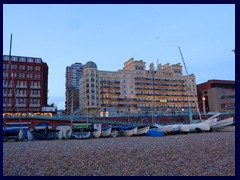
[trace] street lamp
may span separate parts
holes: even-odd
[[[206,116],[206,112],[205,101],[205,97],[203,96],[202,100],[203,98],[203,111],[205,116]]]

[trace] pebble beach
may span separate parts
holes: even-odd
[[[149,137],[145,136],[137,137],[123,137],[109,138],[70,140],[38,141],[8,142],[3,142],[3,175],[6,176],[235,176],[235,132],[211,132],[206,133],[194,133],[175,135],[170,135],[162,137]]]

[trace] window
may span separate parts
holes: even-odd
[[[17,61],[18,60],[17,57],[13,56],[14,57],[11,57],[12,62],[13,61]]]
[[[27,57],[27,62],[33,62],[33,59],[29,57],[28,59]]]
[[[17,65],[12,65],[12,67],[11,65],[12,69],[17,69]]]
[[[3,64],[3,69],[8,69],[8,64]]]
[[[41,67],[40,69],[40,66],[35,66],[35,71],[40,71]]]
[[[20,65],[19,68],[19,70],[25,70],[25,65]]]
[[[27,74],[27,78],[32,78],[32,74]]]
[[[27,66],[27,70],[33,70],[33,66]]]
[[[3,77],[8,77],[8,73],[7,72],[3,72]]]
[[[25,73],[19,73],[19,77],[22,78],[26,77],[25,76]]]
[[[26,62],[26,61],[24,57],[20,57],[19,62]]]
[[[4,56],[4,60],[9,60],[10,59],[9,56]]]
[[[35,63],[41,63],[41,59],[40,58],[36,58],[35,61]]]
[[[39,79],[40,78],[40,74],[35,74],[35,78]]]

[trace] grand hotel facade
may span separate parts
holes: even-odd
[[[149,69],[146,69],[146,62],[139,60],[135,60],[132,58],[125,62],[122,70],[114,71],[108,71],[98,70],[97,66],[94,62],[90,61],[84,65],[83,74],[79,81],[79,109],[78,113],[83,114],[96,114],[101,110],[112,109],[116,109],[117,113],[121,114],[132,113],[140,113],[153,112],[157,113],[169,111],[175,112],[176,111],[183,111],[189,107],[196,110],[197,103],[197,93],[195,76],[192,74],[187,76],[183,76],[181,63],[171,65],[167,64],[163,65],[160,64],[155,68],[153,63],[151,63]]]

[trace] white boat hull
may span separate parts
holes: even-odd
[[[72,132],[72,136],[70,136],[74,139],[87,139],[91,137],[91,133],[89,132]]]
[[[191,124],[187,125],[189,126],[189,131],[192,132],[207,131],[211,130],[210,129],[210,125],[207,123],[202,122],[202,123]]]
[[[56,130],[61,130],[62,132],[62,138],[67,139],[69,139],[71,136],[72,130],[70,126],[58,126],[57,125]]]
[[[99,138],[101,134],[102,130],[101,132],[101,129],[99,129],[97,130],[93,132],[92,131],[92,136],[95,138]]]
[[[122,136],[124,136],[128,137],[133,135],[137,133],[137,127],[134,128],[129,130],[119,130],[119,134]]]
[[[190,128],[189,125],[187,125],[183,124],[185,125],[179,125],[179,128],[180,132],[181,132],[185,133],[190,132]]]
[[[111,134],[112,128],[110,128],[106,130],[101,132],[101,137],[109,137]]]
[[[136,134],[134,135],[142,135],[147,133],[150,127],[151,126],[145,126],[147,127],[139,128],[138,127]]]
[[[228,118],[218,121],[217,122],[215,125],[211,126],[212,129],[222,128],[226,126],[228,126],[232,124],[233,124],[233,117],[229,117],[231,118]]]
[[[158,130],[162,132],[166,132],[164,133],[168,132],[171,132],[173,130],[173,126],[171,125],[164,125],[154,124],[153,126],[157,128],[157,130]]]

